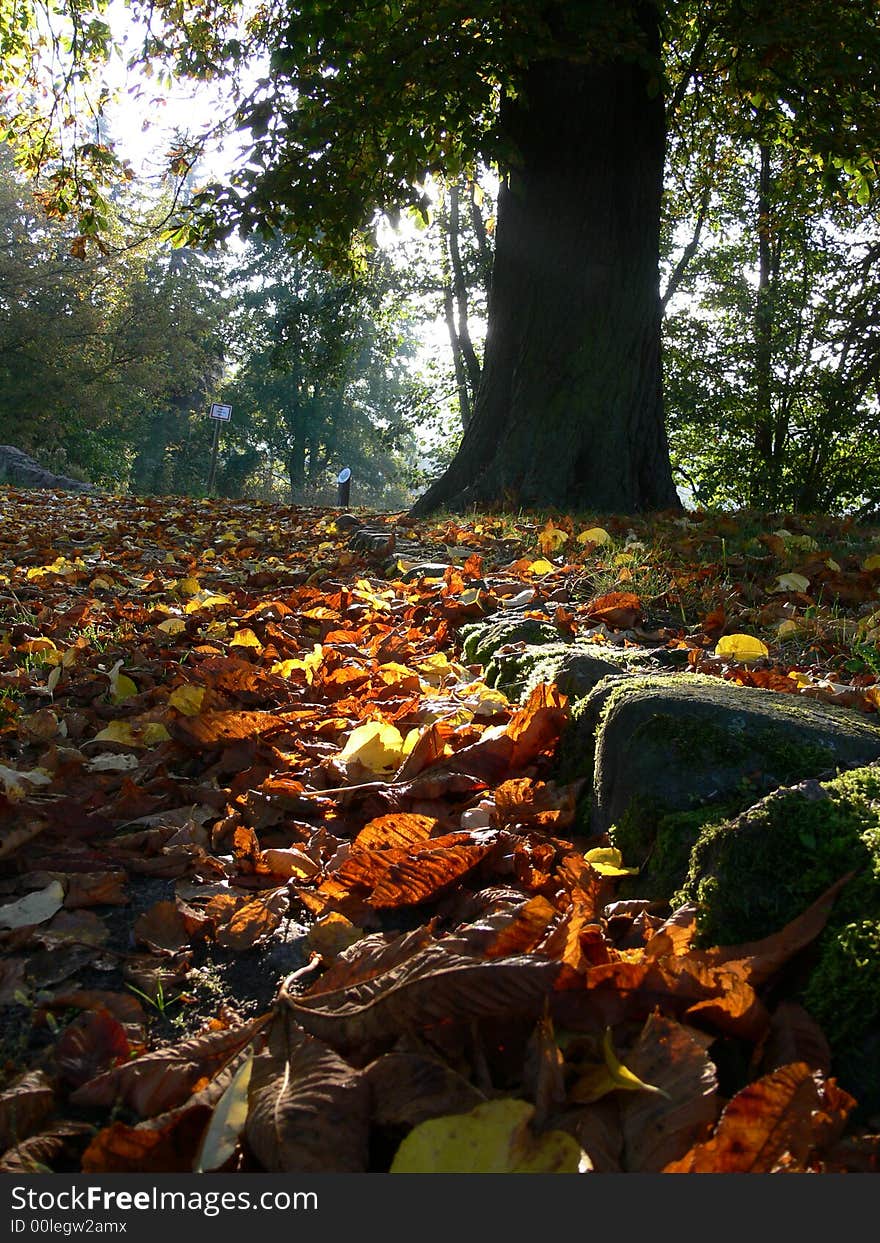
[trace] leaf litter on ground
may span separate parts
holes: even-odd
[[[462,658],[460,626],[515,606],[554,621],[561,635],[610,645],[681,650],[690,670],[873,714],[880,708],[880,532],[840,520],[782,515],[688,513],[639,518],[476,514],[415,522],[405,514],[360,515],[337,524],[340,511],[236,501],[36,493],[5,488],[0,490],[0,990],[3,1005],[0,1166],[4,1171],[390,1171],[422,1169],[689,1172],[876,1170],[879,1139],[851,1122],[856,1102],[830,1078],[826,1041],[809,1015],[768,986],[824,926],[839,884],[778,934],[754,945],[694,948],[695,912],[615,900],[618,879],[632,873],[607,840],[571,838],[581,785],[557,786],[552,762],[570,707],[555,685],[538,685],[524,704],[511,703]],[[730,1050],[747,1069],[731,1079]]]

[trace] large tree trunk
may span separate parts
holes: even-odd
[[[482,378],[471,422],[450,468],[415,504],[414,513],[484,503],[625,513],[677,507],[663,419],[660,352],[659,235],[665,132],[663,97],[648,90],[648,70],[620,59],[608,63],[538,62],[526,72],[521,93],[503,105],[502,125],[517,155],[501,191]]]

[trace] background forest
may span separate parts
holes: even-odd
[[[353,503],[391,508],[408,505],[451,459],[471,418],[480,379],[499,189],[498,167],[448,157],[446,172],[423,181],[410,214],[376,212],[373,237],[357,266],[331,270],[275,226],[268,210],[259,229],[199,250],[185,231],[168,226],[175,210],[199,199],[202,168],[183,134],[163,174],[107,177],[103,111],[97,143],[78,141],[79,168],[49,157],[33,142],[26,111],[11,119],[12,150],[0,157],[0,440],[30,452],[47,468],[134,495],[206,493],[213,429],[206,412],[215,399],[233,404],[234,418],[223,430],[214,491],[222,496],[324,502],[335,498],[334,476],[345,465],[354,473]],[[711,78],[714,19],[682,21],[667,54],[667,126],[661,252],[665,410],[674,481],[690,505],[872,515],[880,505],[880,351],[880,239],[870,158],[819,157],[785,131],[788,104],[769,128],[770,97],[749,85],[741,54]],[[195,69],[177,49],[181,72],[209,77],[194,45]],[[3,70],[14,80],[16,43],[10,26]],[[83,186],[99,206],[82,211]],[[79,133],[75,98],[66,124]],[[123,106],[137,109],[143,82]],[[257,141],[262,122],[244,113]],[[773,73],[772,48],[758,62]],[[245,53],[225,51],[230,64]]]
[[[223,429],[216,489],[219,495],[298,501],[332,499],[335,474],[345,464],[353,470],[356,503],[399,508],[449,457],[469,416],[479,375],[493,221],[491,196],[472,180],[438,188],[434,216],[424,231],[385,229],[385,242],[360,280],[341,280],[295,253],[280,236],[211,252],[172,247],[148,227],[163,205],[115,199],[117,244],[105,255],[76,258],[70,250],[74,227],[45,218],[7,156],[0,170],[0,440],[24,448],[50,469],[135,494],[203,494],[213,432],[206,412],[214,399],[233,403],[233,421]],[[823,192],[790,157],[695,127],[679,132],[669,159],[663,300],[667,413],[676,481],[694,504],[871,513],[880,502],[878,230],[875,207]],[[124,225],[139,211],[145,241],[127,246]]]

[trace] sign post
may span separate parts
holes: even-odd
[[[213,494],[215,480],[219,443],[219,436],[221,424],[230,421],[232,412],[232,405],[214,402],[210,407],[209,416],[214,422],[214,426],[211,459],[207,487],[207,493],[209,497]]]
[[[351,469],[347,467],[340,471],[337,477],[337,505],[341,507],[347,507],[349,503],[351,482]]]

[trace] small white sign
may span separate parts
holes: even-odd
[[[210,410],[210,418],[223,421],[228,421],[231,419],[232,409],[231,405],[219,403],[212,403]]]
[[[337,483],[346,483],[351,477],[351,469],[347,467],[340,471],[337,477]]]

